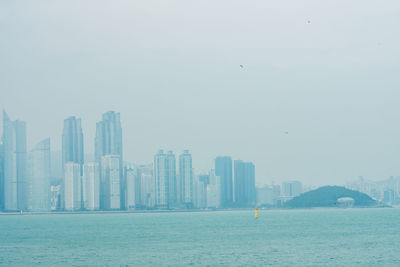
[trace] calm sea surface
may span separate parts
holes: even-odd
[[[32,265],[55,266],[109,266],[178,265],[263,266],[267,265],[276,266],[400,266],[400,209],[324,209],[316,210],[259,211],[259,219],[255,220],[253,211],[231,211],[209,212],[102,214],[7,215],[0,215],[0,266],[28,266]]]

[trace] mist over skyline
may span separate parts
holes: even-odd
[[[342,184],[361,176],[375,180],[400,175],[400,97],[399,89],[400,3],[390,0],[387,5],[373,1],[305,1],[297,2],[225,1],[179,1],[114,2],[112,8],[106,1],[60,2],[39,1],[39,3],[4,1],[0,4],[0,53],[1,107],[13,118],[27,121],[28,150],[46,137],[50,137],[52,150],[60,150],[63,120],[72,115],[82,118],[86,154],[94,154],[95,125],[108,110],[120,111],[123,134],[124,160],[137,163],[150,163],[159,149],[172,150],[178,155],[188,148],[193,156],[193,166],[197,172],[210,170],[214,157],[223,155],[255,163],[257,184],[295,180],[308,184]]]

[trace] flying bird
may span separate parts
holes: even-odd
[[[239,68],[244,68],[244,66],[242,65],[238,65],[241,67]]]

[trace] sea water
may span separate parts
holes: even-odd
[[[184,265],[217,266],[400,266],[400,209],[384,208],[380,209],[323,209],[301,210],[259,210],[259,219],[254,219],[254,210],[198,212],[131,213],[83,214],[15,215],[0,215],[0,266],[30,266],[34,265],[53,266],[179,266]]]

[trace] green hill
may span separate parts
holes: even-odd
[[[290,208],[298,208],[321,207],[334,207],[338,206],[337,200],[340,198],[344,198],[346,197],[354,199],[353,207],[364,207],[373,206],[377,204],[377,202],[367,195],[358,191],[351,190],[341,186],[325,186],[305,193],[286,202],[283,206]]]

